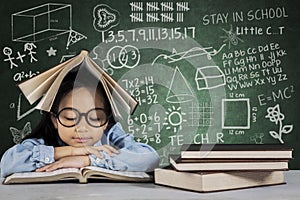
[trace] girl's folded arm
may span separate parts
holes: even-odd
[[[99,158],[94,155],[90,155],[89,158],[90,156],[91,165],[119,171],[137,171],[150,172],[154,170],[159,164],[159,155],[154,151],[142,152],[138,152],[130,150],[131,149],[121,148],[123,149],[119,149],[119,154],[114,155],[110,156],[104,152],[101,153],[104,155],[104,158]]]
[[[149,172],[154,170],[159,164],[159,156],[155,150],[150,146],[146,144],[142,143],[136,142],[131,134],[126,134],[118,122],[114,127],[113,126],[107,135],[107,139],[106,143],[114,145],[118,148],[119,154],[112,156],[107,155],[106,153],[102,153],[104,156],[103,160],[93,155],[90,155],[91,165],[107,168],[108,169],[126,171],[140,171]]]
[[[54,149],[52,146],[48,146],[44,145],[44,141],[41,139],[26,139],[21,144],[17,144],[12,147],[5,152],[2,157],[1,162],[1,177],[5,177],[13,173],[20,172],[29,172],[41,167],[47,164],[54,162]]]

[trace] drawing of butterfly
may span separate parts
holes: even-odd
[[[13,127],[11,127],[9,128],[11,133],[12,134],[14,143],[18,144],[19,143],[23,140],[22,139],[32,132],[31,125],[31,123],[29,122],[27,122],[22,130],[19,130]]]

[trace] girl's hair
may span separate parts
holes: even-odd
[[[111,116],[108,121],[107,131],[116,123],[114,119],[111,114],[112,113],[110,104],[101,82],[92,75],[82,66],[77,67],[72,71],[67,74],[63,80],[51,108],[51,112],[47,112],[43,111],[42,117],[39,123],[36,127],[32,132],[32,133],[25,137],[23,140],[31,138],[40,138],[44,139],[46,145],[53,146],[55,147],[65,145],[65,144],[60,138],[57,130],[54,126],[51,119],[51,115],[59,112],[59,104],[63,97],[76,88],[83,87],[96,87],[95,93],[97,91],[103,99],[102,99],[107,116]]]

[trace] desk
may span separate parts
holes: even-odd
[[[0,200],[16,200],[81,200],[108,199],[112,200],[123,199],[143,199],[152,200],[157,199],[172,200],[176,199],[193,200],[199,199],[208,200],[300,200],[300,170],[293,170],[285,172],[287,184],[281,185],[261,187],[228,191],[209,193],[199,193],[181,190],[157,185],[150,183],[99,183],[81,184],[77,183],[41,184],[6,185],[0,185]]]

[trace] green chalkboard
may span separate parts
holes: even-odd
[[[128,133],[133,134],[136,140],[153,146],[161,156],[161,165],[167,165],[167,155],[178,152],[182,143],[242,143],[249,144],[284,143],[294,147],[294,159],[290,163],[291,169],[300,169],[299,128],[300,122],[297,114],[300,110],[298,54],[299,54],[299,1],[269,0],[260,1],[232,0],[140,1],[117,1],[91,0],[83,1],[59,0],[52,2],[40,0],[23,1],[19,0],[4,0],[1,4],[0,60],[1,64],[1,98],[1,153],[28,134],[38,122],[41,113],[33,109],[34,105],[30,105],[17,88],[17,84],[58,64],[77,54],[83,49],[88,50],[92,59],[101,66],[129,92],[139,102],[139,106],[132,116],[125,116],[121,123]]]

